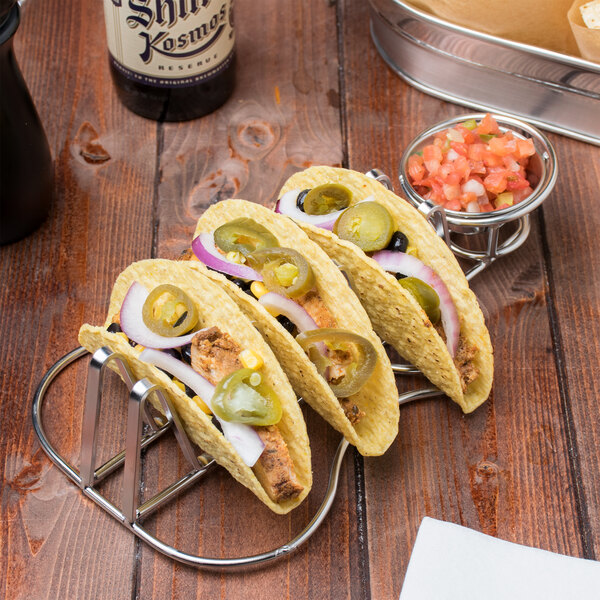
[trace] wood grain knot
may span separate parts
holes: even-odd
[[[188,204],[190,214],[195,218],[199,217],[209,206],[221,200],[231,198],[235,198],[241,186],[240,179],[236,174],[219,169],[213,173],[211,173],[195,185],[190,194]]]
[[[275,123],[271,123],[259,117],[255,116],[240,115],[240,117],[232,122],[229,127],[229,142],[232,155],[247,160],[255,160],[267,154],[277,143],[280,137],[280,127]]]
[[[95,165],[99,165],[104,163],[111,159],[110,155],[98,141],[99,135],[95,129],[90,123],[86,121],[80,127],[72,143],[72,148],[74,156],[82,162]]]

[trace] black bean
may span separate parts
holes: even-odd
[[[185,345],[180,348],[181,358],[183,361],[189,364],[191,363],[191,343],[186,345]]]
[[[112,323],[108,326],[107,330],[108,332],[113,333],[118,333],[123,331],[118,323]]]
[[[278,317],[277,315],[277,321],[291,334],[292,334],[296,331],[296,327],[292,321],[283,315],[279,315]]]
[[[386,248],[387,250],[401,252],[406,252],[409,244],[409,241],[406,235],[400,231],[395,231],[392,236],[389,243]]]
[[[168,348],[163,350],[165,351],[164,352],[175,358],[179,360],[181,359],[181,355],[177,348]]]

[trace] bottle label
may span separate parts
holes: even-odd
[[[217,75],[228,67],[233,57],[234,39],[232,0],[104,0],[104,7],[108,47],[112,64],[126,77],[144,84],[161,87],[183,87],[198,84]]]

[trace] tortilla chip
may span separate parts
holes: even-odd
[[[378,360],[373,374],[360,391],[350,399],[366,414],[358,424],[352,425],[346,416],[339,402],[328,385],[294,339],[257,301],[217,273],[209,272],[208,276],[219,282],[262,333],[285,370],[295,391],[314,409],[364,455],[382,455],[397,436],[399,418],[398,395],[389,359],[362,306],[348,286],[345,278],[321,248],[315,244],[291,220],[255,203],[233,199],[219,202],[208,209],[198,221],[195,234],[214,231],[218,227],[238,217],[248,217],[265,226],[278,239],[280,246],[292,248],[300,252],[313,268],[318,292],[336,321],[338,328],[350,330],[368,339],[376,349]]]
[[[163,387],[171,397],[191,440],[207,452],[236,479],[248,488],[275,513],[284,514],[296,507],[307,495],[312,485],[310,446],[303,415],[287,378],[269,347],[244,314],[225,292],[188,263],[164,260],[144,260],[133,264],[120,274],[113,288],[107,320],[102,328],[85,324],[80,328],[79,342],[92,353],[104,345],[125,356],[137,378],[145,377]],[[264,359],[264,366],[261,370],[265,383],[277,391],[283,410],[283,416],[277,425],[288,447],[298,480],[305,488],[297,498],[279,503],[271,500],[251,469],[241,459],[231,444],[213,424],[210,416],[206,415],[191,398],[174,384],[170,377],[157,368],[138,359],[142,347],[132,348],[122,335],[107,332],[113,316],[119,312],[125,295],[134,281],[141,283],[149,290],[161,284],[168,283],[178,286],[196,303],[202,327],[215,326],[232,336],[241,347],[252,349]],[[160,404],[155,401],[155,407],[160,411]]]
[[[581,16],[586,26],[591,29],[600,29],[600,0],[595,0],[585,4],[580,7]]]
[[[434,270],[447,286],[461,320],[461,336],[478,349],[473,361],[480,374],[463,392],[459,374],[443,340],[432,326],[426,314],[410,293],[398,283],[395,277],[387,273],[357,246],[339,238],[331,232],[297,221],[298,225],[354,278],[355,289],[373,324],[375,331],[418,369],[435,385],[461,406],[465,413],[472,412],[488,398],[493,380],[493,351],[482,312],[454,255],[421,214],[406,201],[398,197],[374,179],[357,172],[340,168],[318,166],[295,174],[289,178],[280,192],[280,196],[292,190],[310,189],[325,183],[341,183],[352,191],[353,205],[371,195],[391,213],[397,226],[418,250],[419,259]]]

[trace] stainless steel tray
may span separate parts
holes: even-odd
[[[369,0],[371,11],[371,35],[379,52],[393,70],[411,85],[427,93],[445,100],[481,110],[522,117],[541,128],[600,146],[600,65],[585,60],[517,42],[506,40],[452,24],[416,9],[398,0]]]

